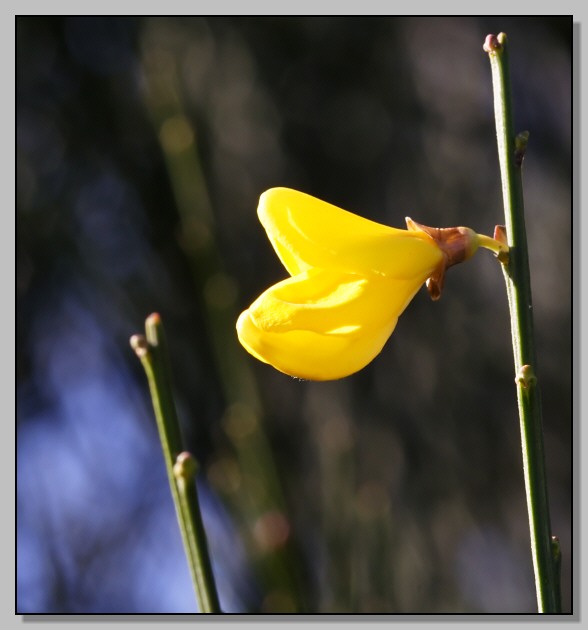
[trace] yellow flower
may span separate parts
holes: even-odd
[[[258,215],[278,256],[291,276],[266,290],[237,320],[237,331],[240,342],[253,356],[287,374],[309,380],[332,380],[347,376],[363,368],[376,357],[395,328],[398,318],[423,283],[430,279],[429,289],[434,300],[439,297],[446,268],[472,255],[483,238],[467,228],[452,228],[441,230],[420,225],[407,218],[408,230],[395,229],[363,218],[301,192],[284,188],[273,188],[261,194]]]

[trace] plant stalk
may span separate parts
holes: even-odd
[[[197,466],[195,460],[183,450],[180,429],[173,397],[171,373],[163,324],[158,314],[151,314],[145,322],[146,336],[134,335],[129,342],[141,361],[147,376],[169,482],[199,608],[200,613],[217,613],[221,612],[206,542],[206,538],[201,519],[194,480]]]
[[[508,261],[503,264],[510,313],[516,384],[520,424],[523,466],[538,609],[539,613],[561,613],[558,562],[553,553],[544,452],[540,392],[537,377],[530,276],[525,224],[522,179],[522,165],[529,134],[524,131],[515,137],[510,89],[507,37],[503,32],[497,36],[488,35],[483,48],[489,55],[493,85],[495,116],[506,228],[506,236],[509,247]]]

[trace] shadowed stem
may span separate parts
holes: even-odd
[[[151,314],[146,321],[146,337],[139,335],[132,335],[130,342],[142,364],[147,376],[159,434],[172,495],[199,607],[200,613],[221,613],[216,589],[197,497],[195,479],[197,464],[193,457],[183,450],[181,437],[171,385],[171,373],[163,325],[158,314]]]
[[[538,609],[540,613],[561,613],[559,586],[559,560],[555,555],[551,532],[543,440],[540,393],[537,379],[530,278],[525,224],[521,169],[528,139],[528,132],[522,132],[515,137],[510,91],[507,38],[503,32],[496,36],[488,34],[483,48],[489,55],[492,75],[498,148],[505,213],[506,237],[510,248],[508,260],[503,266],[509,305],[515,368],[515,376],[520,422],[524,474]]]

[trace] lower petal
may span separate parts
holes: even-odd
[[[330,269],[312,269],[273,285],[264,292],[238,320],[237,329],[240,342],[255,357],[290,375],[313,380],[331,380],[347,376],[365,367],[380,351],[395,327],[399,317],[423,282],[424,278],[396,279],[375,275],[350,274]]]
[[[250,315],[256,327],[271,332],[286,332],[294,330],[308,330],[322,334],[345,334],[355,331],[360,334],[369,329],[382,327],[393,318],[397,318],[406,307],[425,279],[393,279],[380,276],[366,276],[327,269],[312,269],[277,283],[264,292],[249,308]]]
[[[396,326],[397,318],[390,318],[383,327],[370,330],[368,334],[322,334],[308,330],[293,330],[286,332],[269,332],[256,327],[248,310],[241,314],[237,323],[238,336],[243,346],[256,358],[291,376],[304,379],[322,381],[339,379],[350,375],[360,370],[372,361],[380,352]]]

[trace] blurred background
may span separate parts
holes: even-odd
[[[466,225],[488,235],[503,218],[489,62],[482,48],[486,34],[508,33],[517,131],[530,131],[524,183],[552,525],[563,550],[562,587],[564,612],[572,611],[571,188],[572,18],[237,17],[17,17],[17,613],[189,613],[197,610],[171,499],[145,376],[128,342],[151,312],[160,312],[167,332],[178,408],[186,444],[201,462],[199,489],[222,606],[226,612],[528,613],[536,611],[507,304],[501,269],[487,250],[449,272],[442,300],[433,303],[423,288],[406,310],[380,356],[360,373],[337,382],[316,383],[294,380],[253,359],[237,344],[235,319],[265,288],[286,276],[255,214],[260,193],[273,186],[291,186],[376,221],[403,228],[406,215],[430,226]]]

